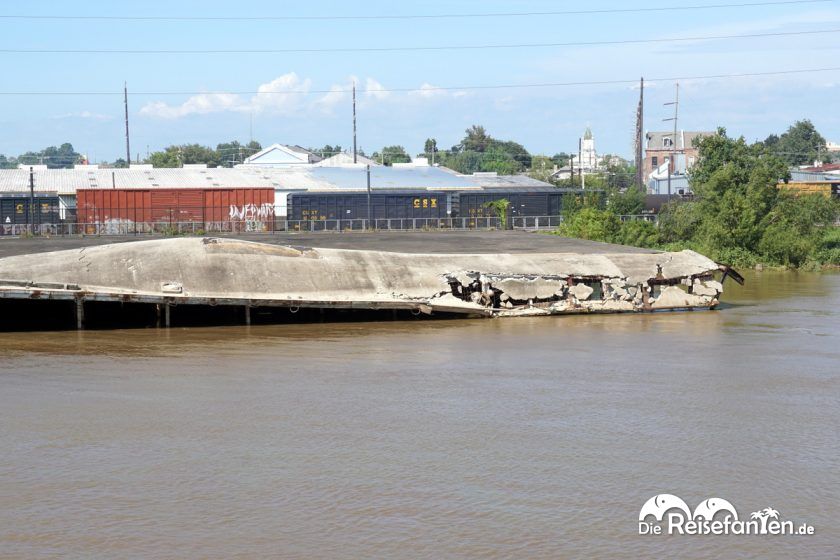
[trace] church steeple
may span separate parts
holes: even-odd
[[[593,138],[593,136],[591,130],[589,126],[587,126],[584,136],[584,140],[592,140]]]

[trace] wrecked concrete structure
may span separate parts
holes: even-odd
[[[682,309],[710,309],[718,305],[723,287],[716,275],[739,277],[734,271],[692,251],[652,253],[583,254],[571,253],[494,254],[418,254],[337,249],[303,248],[220,238],[180,238],[126,243],[0,258],[0,299],[75,301],[77,327],[84,327],[85,302],[151,303],[168,326],[171,307],[192,305],[242,306],[248,323],[252,308],[285,308],[294,313],[301,309],[405,310],[415,314],[456,314],[470,316],[505,317],[597,312],[635,312]]]

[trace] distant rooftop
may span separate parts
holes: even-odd
[[[328,167],[306,166],[286,168],[240,167],[231,169],[194,167],[184,168],[157,168],[132,166],[128,169],[81,168],[77,169],[36,169],[35,174],[36,190],[71,195],[78,189],[136,188],[140,189],[173,188],[269,188],[279,190],[365,190],[367,183],[365,167]],[[446,168],[426,166],[400,168],[377,166],[371,168],[371,188],[376,189],[426,189],[433,190],[511,187],[551,187],[551,185],[522,175],[509,176],[489,174],[460,175]],[[29,169],[24,169],[0,170],[0,192],[21,192],[29,189]]]
[[[652,131],[645,134],[646,143],[645,148],[651,150],[667,150],[672,149],[672,139],[674,135],[673,131],[666,131],[662,132]],[[715,132],[709,131],[677,131],[677,150],[683,150],[687,146],[692,147],[694,138],[708,136],[715,136]]]

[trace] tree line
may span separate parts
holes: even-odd
[[[811,156],[824,154],[825,141],[813,131],[809,121],[798,121],[780,136],[749,144],[743,137],[731,138],[722,127],[714,135],[695,139],[699,152],[698,162],[689,171],[689,182],[694,195],[686,199],[676,199],[664,205],[659,214],[658,226],[644,221],[621,222],[619,216],[640,203],[641,192],[635,188],[607,191],[606,201],[585,198],[579,205],[565,209],[565,221],[555,232],[561,235],[636,246],[672,250],[692,249],[707,255],[717,261],[738,266],[762,264],[806,268],[840,265],[840,229],[834,226],[840,216],[840,202],[835,198],[821,194],[798,194],[778,186],[790,180],[790,165],[812,163]],[[795,148],[778,150],[780,144]]]

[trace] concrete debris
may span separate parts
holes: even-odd
[[[526,278],[511,278],[505,278],[492,282],[493,287],[508,295],[512,299],[516,300],[539,299],[547,299],[553,297],[558,291],[562,291],[565,284],[565,282],[559,280],[536,277],[532,279]]]
[[[168,294],[179,294],[183,292],[183,287],[181,283],[177,282],[161,282],[161,292]]]
[[[667,286],[653,302],[651,307],[654,309],[685,308],[702,307],[710,305],[710,298],[688,293],[677,286]]]
[[[569,289],[570,295],[574,296],[577,301],[584,301],[588,299],[594,292],[593,288],[584,284],[576,284]]]
[[[77,250],[0,259],[0,298],[42,298],[188,305],[192,304],[365,309],[405,309],[420,313],[456,313],[481,316],[511,316],[593,312],[626,312],[692,308],[712,308],[718,304],[723,285],[713,275],[723,272],[737,279],[737,273],[691,251],[672,253],[584,254],[540,253],[518,254],[418,254],[289,247],[229,239],[178,238],[99,246],[85,249],[82,260]],[[65,288],[70,285],[78,287],[74,292]]]

